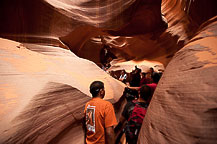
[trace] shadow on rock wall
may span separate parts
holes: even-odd
[[[41,90],[40,94],[34,96],[27,106],[23,110],[20,114],[19,114],[13,119],[11,129],[5,132],[4,133],[1,142],[6,144],[17,143],[41,143],[43,140],[43,143],[56,143],[60,141],[62,137],[66,137],[68,134],[68,138],[73,137],[83,137],[81,122],[83,116],[83,112],[84,106],[87,101],[91,99],[91,98],[72,86],[64,84],[50,82]],[[78,131],[75,133],[71,131]],[[63,139],[67,141],[67,138]]]
[[[217,23],[216,18],[212,18],[212,23],[203,27],[202,29],[191,41],[175,54],[171,61],[168,65],[161,79],[155,92],[143,123],[140,135],[139,142],[141,144],[148,143],[184,143],[188,144],[197,143],[205,143],[214,144],[217,140],[216,136],[217,134],[216,130],[217,126],[216,123],[217,119],[216,116],[217,102],[216,98],[217,88],[216,82],[217,78],[217,55]]]

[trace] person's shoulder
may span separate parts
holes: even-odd
[[[135,103],[142,107],[147,108],[148,107],[148,103],[142,102],[137,102],[139,103]]]
[[[86,102],[85,105],[85,106],[89,104],[90,102],[90,100]]]
[[[110,104],[112,103],[108,101],[103,99],[98,99],[98,102],[99,100],[101,104],[106,105]]]
[[[109,108],[113,107],[113,104],[110,102],[106,100],[103,100],[101,104],[103,104],[105,108]]]
[[[112,105],[112,103],[110,102],[111,101],[103,100],[106,105]]]
[[[134,106],[135,106],[135,102],[137,102],[133,100],[133,101],[126,102],[128,103],[124,106],[127,108]]]
[[[88,106],[89,104],[90,106],[90,101],[89,101],[85,103],[85,110]]]
[[[152,87],[154,87],[158,85],[156,83],[152,83],[150,84],[146,84],[147,86]]]

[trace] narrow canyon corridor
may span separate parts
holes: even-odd
[[[135,66],[139,67],[143,72],[147,72],[151,66],[155,72],[164,72],[153,95],[139,134],[138,144],[215,144],[217,140],[217,10],[217,0],[30,0],[0,0],[0,130],[0,144],[84,144],[84,134],[82,126],[82,121],[85,103],[91,99],[89,88],[90,83],[96,80],[104,81],[106,93],[104,99],[111,102],[114,107],[117,120],[119,119],[126,103],[123,94],[126,84],[111,76],[112,72],[120,74],[123,69],[130,73]],[[109,64],[108,69],[104,70],[105,64]]]

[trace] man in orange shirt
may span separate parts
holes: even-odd
[[[114,126],[117,125],[117,122],[112,104],[110,102],[103,100],[105,93],[104,86],[103,82],[99,81],[94,81],[90,86],[90,94],[91,92],[93,98],[88,102],[86,103],[84,112],[85,116],[86,136],[86,143],[89,144],[114,144]]]

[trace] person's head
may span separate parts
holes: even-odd
[[[100,81],[95,81],[91,83],[90,88],[90,92],[92,95],[92,97],[99,97],[104,98],[105,92],[104,87],[104,83]]]
[[[147,73],[143,72],[141,73],[140,74],[141,78],[143,78],[147,75],[145,74]]]
[[[134,98],[138,98],[138,91],[133,89],[131,89],[127,87],[125,87],[123,94],[127,101],[131,101],[136,99]]]
[[[132,70],[132,73],[137,73],[138,69],[137,65],[136,67],[135,65],[135,69]]]
[[[155,70],[151,67],[149,70],[150,73],[153,73],[154,71]]]
[[[139,74],[143,71],[142,70],[138,68],[137,71],[138,75]]]
[[[152,75],[152,79],[154,83],[158,83],[161,77],[161,75],[157,73],[155,73]]]
[[[146,101],[148,101],[152,94],[151,92],[151,88],[149,86],[145,85],[144,85],[140,88],[139,93],[139,97]]]
[[[141,69],[140,68],[136,68],[134,72],[134,74],[139,75],[140,75],[141,71]]]
[[[122,75],[125,74],[125,70],[122,70],[121,73]]]
[[[147,72],[145,76],[147,79],[151,79],[151,73],[149,72],[148,73]]]

